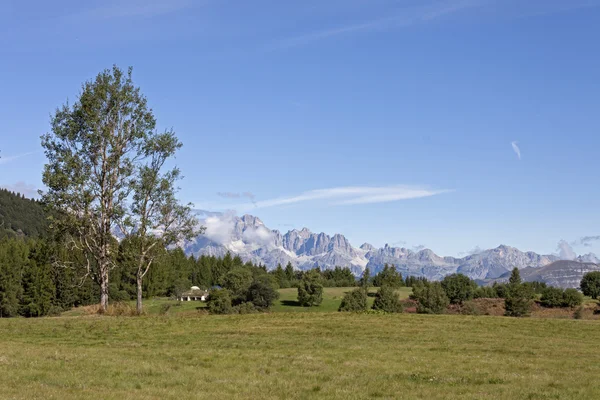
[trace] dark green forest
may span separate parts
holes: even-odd
[[[26,198],[23,194],[12,192],[6,189],[0,188],[0,238],[7,237],[38,237],[42,235],[46,232],[47,222],[42,204],[35,200]]]

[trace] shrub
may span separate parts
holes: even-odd
[[[257,309],[262,310],[266,310],[270,308],[279,297],[279,294],[275,288],[267,283],[261,280],[257,280],[252,283],[247,292],[246,300],[254,305]]]
[[[244,302],[232,308],[232,313],[239,314],[250,314],[257,313],[258,311],[254,304],[250,302]]]
[[[508,286],[505,284],[496,284],[496,282],[493,286],[493,290],[494,289],[496,293],[498,298],[506,298],[508,295]]]
[[[465,301],[473,299],[477,286],[475,282],[465,275],[461,274],[453,274],[445,277],[441,282],[442,287],[451,304],[461,304]]]
[[[211,314],[231,314],[233,310],[232,307],[232,301],[230,291],[227,289],[216,289],[211,291],[207,302],[208,309]]]
[[[583,310],[584,310],[583,306],[581,306],[577,308],[573,314],[573,318],[576,319],[582,319],[583,317]]]
[[[413,289],[413,293],[411,297],[418,302],[417,309],[417,313],[436,314],[441,314],[445,312],[449,304],[449,300],[444,290],[439,282],[427,282],[427,283],[415,285]]]
[[[563,300],[564,294],[562,289],[554,287],[547,287],[542,290],[542,294],[540,303],[544,306],[553,308],[554,307],[561,307],[563,304]]]
[[[495,288],[494,287],[486,286],[482,286],[480,287],[479,287],[475,290],[473,298],[477,299],[480,298],[498,298],[498,295]]]
[[[169,311],[171,309],[172,305],[171,303],[164,303],[166,304],[162,304],[159,311],[159,315],[166,315]]]
[[[306,307],[317,306],[321,304],[322,300],[323,286],[321,282],[321,275],[316,271],[310,271],[304,275],[298,287],[298,301],[301,305]]]
[[[397,294],[393,288],[384,284],[378,291],[375,297],[374,303],[372,309],[375,310],[380,310],[389,313],[403,313],[403,307]]]
[[[367,311],[367,294],[363,288],[357,288],[346,294],[343,298],[340,305],[338,311],[354,312]]]
[[[571,288],[564,290],[563,297],[563,306],[568,307],[576,307],[582,305],[583,303],[584,297],[583,299],[583,294],[578,291],[578,290]]]
[[[460,313],[464,315],[481,315],[484,313],[480,307],[473,301],[465,301],[462,305],[460,309]]]
[[[520,284],[515,285],[509,285],[507,296],[505,299],[505,316],[522,317],[529,316],[533,302],[534,293],[533,292],[532,287]]]
[[[584,275],[580,283],[580,288],[584,295],[589,296],[593,299],[597,299],[600,295],[600,271],[592,271],[594,272],[589,272]]]

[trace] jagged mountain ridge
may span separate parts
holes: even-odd
[[[267,228],[259,218],[249,215],[240,217],[225,214],[218,215],[206,215],[202,222],[207,228],[206,234],[200,236],[184,245],[186,254],[224,256],[228,251],[241,256],[246,261],[265,264],[269,269],[275,268],[277,264],[286,265],[289,261],[298,269],[308,269],[317,266],[324,268],[332,268],[336,266],[350,267],[357,276],[368,266],[373,273],[377,272],[386,264],[393,264],[404,275],[420,276],[436,280],[453,273],[462,273],[474,279],[482,280],[498,278],[515,267],[520,269],[543,267],[559,260],[555,255],[542,255],[532,252],[523,252],[515,248],[504,245],[462,258],[437,256],[430,248],[417,251],[386,245],[379,249],[367,243],[357,248],[353,247],[343,235],[337,234],[331,236],[324,233],[313,233],[307,228],[291,230],[284,234],[279,231]],[[595,255],[582,256],[587,261],[597,260]]]
[[[544,282],[551,286],[565,288],[578,288],[582,278],[585,273],[600,270],[600,266],[594,263],[566,260],[560,260],[539,268],[527,267],[521,270],[520,273],[522,280],[528,282],[535,281]],[[492,282],[507,283],[510,277],[510,272],[507,272],[497,279],[481,281],[479,282],[486,285],[494,284]]]

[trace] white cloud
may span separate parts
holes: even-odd
[[[577,256],[577,255],[571,246],[567,241],[563,240],[561,240],[558,244],[557,249],[558,250],[560,259],[567,260],[573,260],[578,257]]]
[[[205,236],[209,239],[218,244],[225,245],[229,243],[233,235],[234,225],[234,214],[230,213],[227,213],[222,215],[213,215],[208,217],[203,221],[203,225],[206,227]]]
[[[427,197],[448,192],[448,190],[433,190],[425,188],[401,185],[394,186],[362,186],[340,187],[307,191],[295,196],[277,198],[253,202],[252,204],[242,204],[231,206],[231,208],[242,212],[258,208],[266,208],[315,201],[327,201],[332,205],[347,205],[366,204],[390,202]]]
[[[514,141],[510,143],[512,144],[511,145],[513,150],[516,154],[519,160],[521,160],[521,152],[519,147],[518,146],[518,142]]]
[[[244,231],[243,236],[244,241],[251,244],[257,244],[261,246],[265,246],[273,243],[274,235],[272,231],[267,228],[263,226],[259,226],[256,228],[250,228]]]

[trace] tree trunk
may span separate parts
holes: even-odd
[[[101,306],[100,312],[104,313],[108,310],[109,287],[109,280],[108,265],[102,264],[100,267],[100,280],[101,291],[100,308]]]
[[[140,273],[138,273],[137,276],[137,296],[136,311],[138,315],[142,315],[142,277]]]

